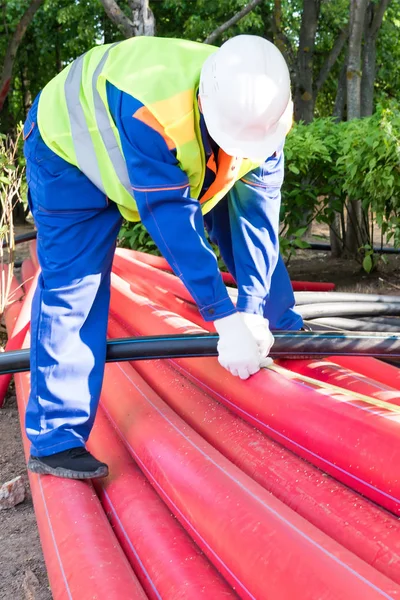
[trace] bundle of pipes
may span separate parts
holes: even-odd
[[[400,296],[354,293],[340,293],[336,292],[320,293],[299,292],[295,294],[297,307],[303,318],[307,320],[311,327],[328,326],[338,330],[381,332],[400,332]]]
[[[400,332],[400,296],[356,293],[321,292],[300,292],[294,292],[297,310],[313,329],[325,329],[373,332]],[[235,301],[237,297],[237,288],[228,288],[230,297]]]
[[[292,282],[298,311],[313,329],[355,330],[369,332],[400,332],[400,318],[394,318],[400,316],[400,296],[370,294],[340,293],[330,291],[334,286],[330,284],[318,284],[302,282]],[[193,300],[183,286],[181,282],[171,275],[172,270],[164,259],[139,252],[122,249],[118,249],[114,264],[116,273],[120,272],[121,266],[129,269],[132,264],[138,263],[142,265],[141,272],[145,275],[148,285],[156,280],[161,288],[169,288],[176,297],[193,305]],[[371,320],[374,315],[384,315],[394,317],[383,322]],[[235,301],[237,297],[237,289],[233,287],[227,287],[231,298]],[[229,274],[223,274],[226,285],[231,286],[234,282]],[[193,314],[197,313],[195,308]]]
[[[215,358],[200,357],[107,364],[101,402],[89,448],[110,465],[110,476],[96,483],[95,490],[85,483],[66,482],[62,490],[58,479],[32,476],[31,484],[41,491],[34,498],[54,599],[73,597],[181,599],[222,598],[328,600],[395,598],[400,596],[400,483],[397,476],[400,399],[400,371],[373,359],[353,358],[354,367],[369,369],[370,378],[340,366],[337,359],[312,361],[291,360],[259,373],[246,383],[233,378],[221,368]],[[146,281],[137,263],[118,253],[114,267],[109,334],[113,339],[133,335],[203,335],[208,327],[189,298],[183,298],[178,279],[166,273],[154,274]],[[16,375],[21,417],[29,381],[27,373]],[[378,372],[385,382],[379,384],[374,371],[375,364],[385,367]],[[30,274],[35,266],[27,260],[22,271]],[[107,568],[103,568],[103,553],[110,552]],[[62,494],[61,508],[51,502]],[[80,549],[74,561],[75,535]],[[122,551],[129,561],[121,561]]]

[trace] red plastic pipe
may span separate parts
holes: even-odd
[[[28,292],[33,283],[36,271],[37,270],[31,258],[26,258],[28,259],[23,260],[21,267],[21,273],[22,285],[26,293]]]
[[[110,476],[95,483],[95,488],[121,545],[149,598],[156,600],[203,600],[207,598],[215,600],[232,600],[239,598],[222,578],[174,517],[135,464],[100,407],[98,411],[94,427],[89,440],[88,447],[95,456],[109,464]]]
[[[37,475],[29,473],[29,481],[44,555],[52,593],[54,600],[91,600],[95,597],[99,600],[145,600],[146,596],[135,576],[105,516],[100,503],[90,483]],[[25,456],[29,457],[29,442],[25,435],[24,418],[29,392],[29,376],[25,373],[15,375],[16,390]],[[9,327],[12,322],[12,314],[7,310],[6,321]],[[29,347],[29,334],[23,345]]]
[[[162,285],[160,285],[159,272],[154,272],[155,270],[149,274],[140,268],[137,268],[138,262],[134,263],[132,259],[119,262],[119,257],[116,256],[113,267],[113,272],[122,278],[130,284],[132,291],[143,296],[150,297],[161,306],[173,312],[177,313],[190,321],[210,331],[215,333],[215,328],[212,322],[206,323],[200,314],[198,309],[192,300],[185,300],[181,298],[183,285],[180,280],[166,273],[161,273],[161,277]],[[170,278],[173,280],[172,286],[177,293],[173,293],[170,289],[169,284],[171,283]],[[168,279],[164,279],[165,274]]]
[[[264,369],[244,383],[221,368],[215,358],[200,359],[177,359],[173,363],[184,369],[184,373],[204,389],[211,390],[217,398],[271,437],[296,453],[396,514],[400,514],[400,480],[398,476],[398,465],[400,460],[399,423],[393,419],[395,413],[383,410],[379,411],[367,404],[341,395],[328,395],[325,389],[290,380],[294,375],[287,370],[287,377]],[[147,335],[200,332],[201,329],[175,314],[161,310],[148,300],[133,293],[128,283],[113,275],[111,308],[133,332],[139,329],[139,333]],[[132,310],[126,311],[127,302],[131,302]]]
[[[292,281],[292,285],[293,291],[313,291],[318,292],[318,291],[322,292],[333,291],[335,288],[335,284],[326,282],[318,282],[296,281]]]
[[[180,279],[169,273],[165,272],[138,260],[132,256],[132,251],[124,249],[118,248],[115,253],[113,264],[113,272],[120,276],[124,276],[128,275],[139,280],[145,281],[147,285],[152,284],[168,290],[178,297],[190,303],[194,303],[194,300]]]
[[[13,328],[10,331],[8,339],[5,347],[5,351],[19,350],[20,349],[28,331],[30,323],[30,319],[31,305],[36,285],[38,274],[37,272],[31,288],[27,294]],[[3,405],[6,393],[11,380],[11,374],[0,375],[0,409]]]
[[[33,262],[35,268],[39,270],[39,264],[37,254],[37,241],[38,240],[34,239],[29,242],[29,250],[32,262]]]
[[[296,373],[310,377],[319,381],[340,387],[347,390],[368,396],[400,406],[400,391],[387,385],[380,383],[373,379],[357,373],[332,362],[325,360],[279,360],[278,363],[285,368]],[[362,358],[357,360],[363,360]]]
[[[352,598],[389,598],[400,592],[400,587],[343,548],[274,497],[236,467],[192,430],[169,408],[128,364],[108,364],[104,381],[102,397],[106,411],[119,430],[133,456],[166,503],[193,538],[243,599],[294,598],[299,600],[320,598],[336,600]],[[118,402],[115,395],[118,389]]]
[[[164,258],[137,251],[126,249],[124,249],[124,252],[130,253],[135,259],[153,267],[170,272],[174,272],[173,271],[168,262]],[[314,282],[292,281],[292,286],[294,291],[333,291],[335,288],[335,283]],[[230,273],[222,272],[221,273],[223,280],[226,285],[236,285],[236,282]]]
[[[261,485],[321,530],[394,581],[400,584],[400,524],[399,520],[328,476],[324,476],[321,471],[256,430],[196,386],[166,362],[167,361],[138,361],[131,364],[158,395],[190,426],[215,448]],[[111,316],[108,330],[111,337],[127,337],[128,331]]]
[[[162,257],[156,256],[141,252],[133,250],[118,248],[117,250],[117,254],[120,252],[122,256],[126,257],[130,256],[138,261],[142,263],[160,270],[166,271],[169,273],[173,273],[173,270],[167,261]],[[222,279],[226,285],[232,285],[236,286],[236,282],[230,273],[225,272],[221,272]]]
[[[400,390],[400,369],[394,366],[390,365],[371,357],[359,357],[345,356],[341,357],[337,356],[332,356],[327,359],[345,368],[350,369],[358,373],[371,378],[376,381],[396,389],[396,390]]]

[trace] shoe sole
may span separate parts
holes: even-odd
[[[106,466],[99,467],[96,471],[76,471],[59,467],[54,468],[49,466],[44,463],[34,460],[30,458],[27,465],[28,470],[33,473],[43,475],[52,475],[56,477],[79,480],[103,478],[108,476],[109,472],[108,467]]]

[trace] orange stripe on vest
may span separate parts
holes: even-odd
[[[165,141],[167,145],[169,150],[173,150],[175,147],[173,140],[166,134],[161,124],[157,120],[147,107],[141,106],[132,116],[150,127],[161,135]]]
[[[200,199],[200,203],[203,204],[215,196],[219,192],[226,187],[228,188],[232,187],[232,182],[237,179],[237,174],[241,166],[242,160],[236,157],[228,156],[221,148],[218,153],[218,162],[216,176],[214,181]]]

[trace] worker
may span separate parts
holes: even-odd
[[[37,250],[41,271],[31,310],[31,391],[26,413],[26,431],[32,447],[28,467],[32,472],[79,479],[107,476],[108,467],[90,454],[85,447],[96,414],[104,373],[112,259],[122,219],[142,222],[159,249],[194,298],[205,321],[213,321],[219,335],[218,350],[220,365],[244,380],[257,372],[266,361],[274,340],[271,329],[300,330],[303,321],[296,312],[289,276],[279,254],[278,232],[283,164],[283,145],[293,119],[289,71],[279,49],[259,36],[239,35],[218,47],[176,39],[140,37],[94,48],[74,61],[46,85],[32,106],[24,126],[29,205],[37,228]],[[238,285],[238,299],[235,307],[223,283],[206,230]]]

